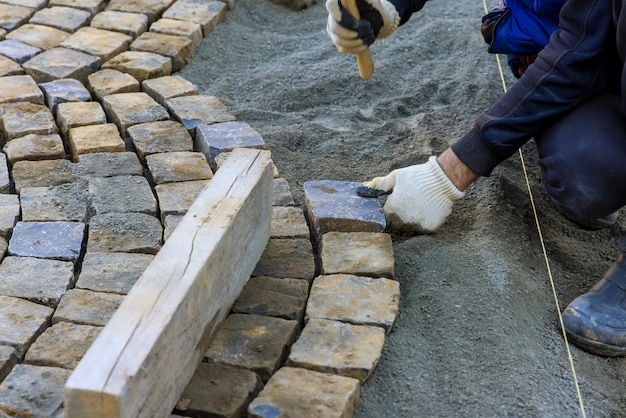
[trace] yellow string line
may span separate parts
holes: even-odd
[[[581,391],[577,376],[573,358],[571,352],[567,335],[564,325],[559,301],[546,249],[533,195],[531,188],[527,171],[521,148],[518,151],[531,204],[538,234],[541,245],[555,303],[561,330],[574,382],[582,417],[586,418],[586,414]],[[500,58],[497,54],[496,59],[504,93],[508,92]],[[485,0],[483,0],[483,6],[486,15],[488,12],[488,8]]]

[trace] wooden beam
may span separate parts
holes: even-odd
[[[269,151],[236,148],[193,204],[181,222],[128,294],[118,309],[67,381],[64,390],[65,418],[131,417],[168,417],[201,360],[213,332],[226,316],[261,256],[269,239],[270,229],[273,169]]]

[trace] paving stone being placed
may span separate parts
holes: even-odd
[[[105,253],[90,252],[86,253],[82,264],[82,268],[76,284],[76,288],[123,295],[127,294],[138,279],[152,261],[155,256],[148,254],[136,254],[111,252]]]
[[[65,157],[65,151],[62,139],[58,134],[44,135],[30,134],[28,135],[10,140],[3,148],[9,162],[12,165],[19,161],[28,160],[33,161],[55,159],[60,159]]]
[[[4,141],[9,141],[12,139],[21,137],[30,134],[39,134],[46,135],[58,133],[58,129],[51,112],[45,105],[35,104],[28,102],[17,102],[15,103],[8,103],[0,104],[0,109],[2,128],[2,133]]]
[[[282,178],[274,178],[273,183],[272,206],[291,206],[295,204],[295,202],[291,193],[289,184],[286,179]]]
[[[63,6],[76,8],[81,10],[85,10],[89,12],[92,16],[99,12],[103,10],[108,0],[50,0],[48,5],[49,7],[58,6]]]
[[[171,35],[184,36],[192,41],[192,50],[196,50],[200,46],[203,36],[202,27],[197,23],[166,18],[162,18],[154,22],[150,27],[150,31],[153,32]]]
[[[148,79],[166,76],[172,74],[172,64],[171,59],[167,58],[155,53],[139,51],[126,51],[106,62],[102,65],[101,69],[113,69],[130,75],[140,82]]]
[[[149,19],[150,23],[154,22],[175,0],[109,0],[106,10],[111,10],[145,14]]]
[[[216,169],[214,160],[217,155],[224,152],[229,152],[236,148],[244,148],[267,149],[265,142],[260,134],[246,123],[234,121],[234,122],[215,123],[211,125],[201,124],[197,126],[195,138],[195,149],[204,154],[214,170]]]
[[[71,35],[68,32],[48,26],[29,23],[22,26],[6,35],[6,39],[11,39],[19,41],[44,51],[49,50],[58,46]]]
[[[391,329],[399,310],[400,289],[398,281],[383,278],[361,277],[353,275],[340,274],[318,276],[313,282],[306,310],[306,319],[317,318],[341,321],[357,325],[368,325],[380,327],[388,333]]]
[[[56,113],[57,106],[62,103],[69,102],[89,102],[91,99],[91,94],[80,81],[72,79],[62,79],[40,84],[38,85],[43,91],[46,103],[54,115]]]
[[[271,238],[309,238],[311,234],[302,209],[297,207],[279,206],[274,206],[272,209],[272,213],[270,235]]]
[[[21,102],[29,102],[35,104],[42,105],[45,103],[43,93],[33,79],[27,75],[17,75],[13,76],[0,77],[0,103]]]
[[[73,164],[68,159],[58,159],[56,160],[28,161],[18,161],[13,165],[12,174],[16,192],[20,192],[23,187],[40,187],[55,186],[76,181],[80,178],[76,174]]]
[[[283,367],[269,380],[261,392],[249,405],[247,418],[290,417],[331,417],[340,418],[353,416],[359,396],[360,384],[357,379],[317,372],[299,368]]]
[[[167,110],[148,95],[142,92],[136,93],[121,93],[105,96],[103,99],[103,106],[108,118],[118,126],[123,136],[127,136],[127,129],[134,125],[150,122],[169,120],[169,115]]]
[[[25,356],[25,363],[40,366],[58,367],[66,369],[74,369],[82,358],[87,350],[95,340],[102,328],[98,326],[82,325],[66,322],[60,322],[45,330],[30,347]]]
[[[77,31],[61,43],[60,46],[66,48],[82,52],[99,57],[103,63],[119,54],[128,50],[132,38],[125,34],[117,32],[100,29],[92,27],[83,27]]]
[[[107,123],[106,115],[100,104],[95,101],[74,101],[65,103],[59,103],[55,111],[57,125],[64,138],[69,138],[69,130],[73,128]]]
[[[124,296],[119,294],[98,292],[80,289],[70,289],[62,298],[52,318],[53,325],[59,322],[69,322],[75,324],[83,325],[104,326],[122,303]]]
[[[182,36],[164,34],[153,32],[144,32],[131,43],[130,49],[134,51],[139,51],[150,52],[162,55],[168,57],[172,60],[172,72],[178,72],[190,62],[193,54],[192,42],[189,38]]]
[[[115,152],[123,152],[126,150],[124,141],[115,123],[108,123],[98,125],[80,126],[69,130],[68,138],[69,152],[73,161],[77,162],[80,155],[90,153]]]
[[[33,77],[36,82],[41,83],[61,79],[74,78],[86,85],[88,75],[98,70],[100,66],[101,61],[98,57],[78,51],[59,47],[45,51],[31,59],[27,61],[22,65],[26,72]]]
[[[76,261],[80,255],[84,235],[85,225],[81,222],[67,222],[63,221],[51,222],[28,222],[20,221],[15,225],[12,236],[9,242],[9,254],[12,255],[26,257],[35,257],[49,259]]]
[[[5,239],[9,238],[16,223],[20,216],[21,208],[18,196],[14,194],[8,194],[2,193],[0,196],[0,236]]]
[[[124,33],[134,39],[144,32],[148,29],[148,18],[146,15],[138,13],[131,13],[115,11],[104,11],[94,16],[90,24],[91,27],[111,31]]]
[[[215,364],[201,363],[196,370],[187,386],[181,395],[180,399],[176,406],[175,411],[189,415],[196,416],[230,417],[242,417],[252,399],[262,388],[262,382],[255,373],[247,370]]]
[[[98,177],[89,179],[88,191],[93,209],[97,215],[108,213],[142,213],[156,216],[157,210],[157,201],[146,178],[142,176],[115,176],[113,177]]]
[[[125,176],[139,176],[143,175],[143,168],[136,154],[132,152],[114,152],[112,153],[92,153],[79,155],[78,161],[81,174],[86,177],[102,177]]]
[[[88,87],[94,96],[99,100],[106,96],[111,94],[137,92],[140,91],[140,82],[131,75],[112,69],[104,69],[88,75]]]
[[[13,417],[51,417],[62,408],[63,398],[63,388],[71,372],[63,368],[27,365],[15,365],[10,375],[0,385],[0,412]]]
[[[3,77],[19,75],[24,75],[25,73],[21,66],[15,61],[7,57],[0,55],[0,77]]]
[[[6,345],[0,345],[0,382],[2,382],[11,371],[13,367],[17,364],[17,356],[14,348]]]
[[[162,238],[163,228],[159,220],[153,216],[140,213],[108,213],[94,216],[90,219],[87,247],[87,252],[121,252],[151,254],[156,254],[162,245]]]
[[[86,222],[88,210],[88,197],[85,184],[82,182],[76,182],[57,186],[41,187],[26,187],[21,189],[20,194],[20,199],[22,210],[22,221],[63,221]]]
[[[289,346],[293,342],[298,325],[297,321],[259,315],[237,314],[230,314],[223,322],[213,337],[205,356],[208,361],[224,365],[237,367],[253,371],[258,374],[262,381],[267,381],[276,370],[280,367],[284,360]]]
[[[322,236],[320,248],[320,261],[322,274],[342,273],[378,277],[394,278],[394,264],[393,243],[390,235],[382,232],[328,232]]]
[[[216,25],[220,23],[225,19],[227,8],[226,2],[218,1],[211,1],[199,2],[196,0],[178,0],[166,11],[163,14],[163,18],[167,18],[197,23],[201,25],[203,31],[203,35],[206,36],[214,29]]]
[[[209,182],[209,180],[192,181],[160,184],[155,186],[157,197],[161,214],[162,221],[169,215],[184,215]]]
[[[193,95],[189,96],[176,97],[166,101],[167,107],[173,115],[175,119],[182,123],[189,131],[193,131],[197,127],[202,124],[210,125],[214,123],[234,121],[236,118],[230,111],[217,97],[210,95]]]
[[[160,104],[165,107],[167,100],[176,97],[198,94],[198,89],[194,84],[177,75],[170,76],[166,76],[142,81],[142,88],[144,92],[148,94],[156,101]]]
[[[380,359],[385,340],[385,331],[379,327],[348,324],[338,321],[313,318],[308,320],[299,338],[292,346],[286,364],[288,366],[304,368],[315,371],[354,378],[364,383]]]
[[[356,190],[363,183],[327,180],[304,182],[305,202],[305,208],[308,218],[311,222],[315,237],[319,241],[322,235],[330,231],[343,232],[383,232],[386,226],[385,218],[380,202],[376,199],[360,197],[356,194]]]
[[[92,16],[89,12],[71,7],[53,6],[38,10],[29,21],[30,23],[48,26],[70,33],[73,33],[81,27],[87,25]]]
[[[9,58],[20,64],[24,63],[38,54],[43,50],[39,49],[19,41],[11,39],[5,39],[0,42],[0,54]]]
[[[0,3],[0,28],[4,29],[7,31],[11,31],[19,27],[28,21],[35,11],[32,7],[25,7],[18,5],[13,5]]]
[[[5,257],[0,266],[0,295],[17,297],[51,307],[55,307],[63,295],[72,284],[74,277],[74,266],[70,261],[51,260],[29,257]]]
[[[301,279],[266,277],[252,277],[246,284],[232,308],[233,312],[237,313],[262,315],[278,317],[291,320],[296,320],[300,323],[304,316],[304,312],[309,290],[309,282],[305,280]]]
[[[35,339],[36,337],[40,335],[47,326],[49,320],[53,313],[53,309],[45,306],[27,301],[23,299],[0,295],[0,345],[5,345],[13,347],[16,351],[17,358],[22,358],[27,349]]]
[[[146,156],[156,153],[177,152],[189,152],[193,151],[193,141],[191,136],[182,124],[178,122],[167,120],[169,121],[159,121],[135,125],[128,128],[128,134],[140,159],[145,162]]]
[[[308,239],[280,239],[270,238],[270,239],[262,255],[253,272],[253,276],[291,277],[305,279],[310,282],[315,277],[315,260],[311,241]]]
[[[213,178],[213,173],[203,154],[198,152],[170,152],[166,153],[152,154],[146,157],[146,162],[154,183],[158,184],[198,180],[209,180]]]

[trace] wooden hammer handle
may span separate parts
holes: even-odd
[[[357,62],[361,78],[365,80],[369,79],[372,75],[374,70],[374,65],[372,56],[368,47],[368,49],[365,50],[356,54]],[[353,15],[356,19],[360,19],[360,14],[355,0],[342,0],[341,2],[343,6],[347,9],[349,13]]]

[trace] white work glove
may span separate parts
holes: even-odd
[[[399,25],[400,19],[399,14],[394,5],[387,0],[356,0],[360,15],[359,21],[345,9],[340,0],[326,0],[326,7],[329,13],[327,24],[327,31],[333,43],[340,53],[358,53],[363,51],[377,39],[381,39],[387,37],[393,33]]]
[[[458,190],[439,165],[435,156],[431,156],[426,163],[394,170],[386,176],[376,178],[362,184],[368,188],[388,192],[393,190],[387,199],[383,208],[387,223],[393,230],[423,233],[430,233],[436,231],[444,222],[451,212],[454,202],[464,197],[465,193]]]

